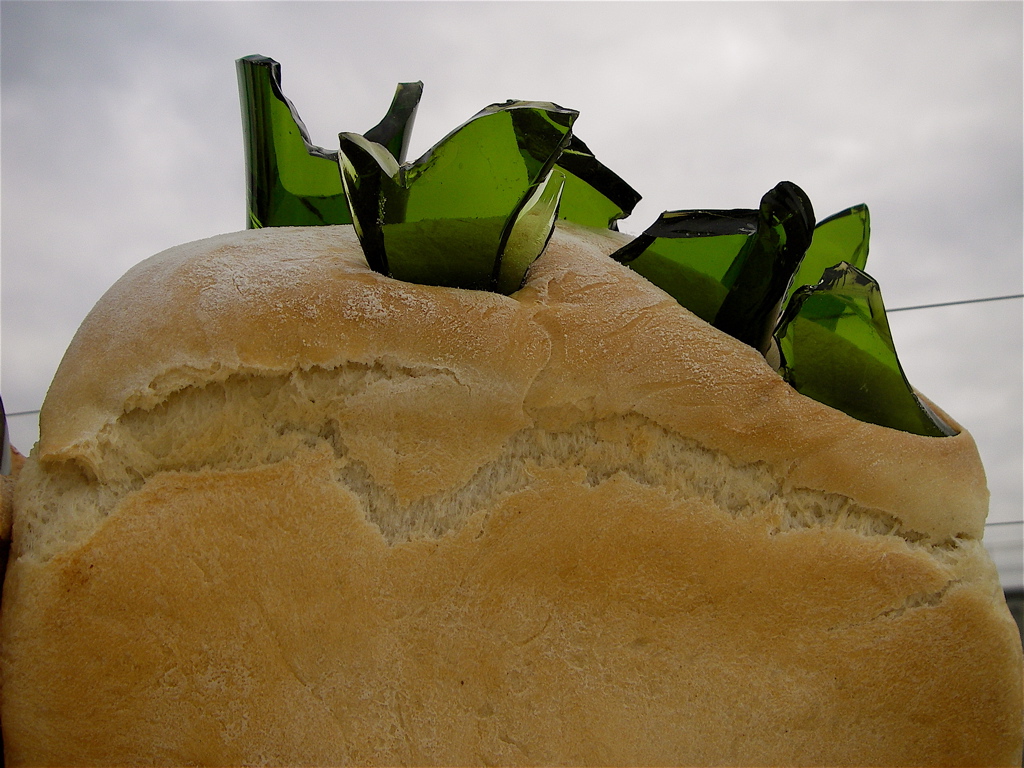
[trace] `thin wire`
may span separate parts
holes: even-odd
[[[1011,295],[972,299],[946,302],[886,309],[886,313],[950,306],[1003,300],[1024,298],[1024,294],[1014,294]]]

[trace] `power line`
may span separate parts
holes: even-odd
[[[1011,295],[962,300],[929,304],[886,309],[886,313],[950,306],[1003,300],[1024,298],[1024,294],[1014,294]]]

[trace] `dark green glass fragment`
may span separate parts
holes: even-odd
[[[896,354],[878,285],[870,276],[851,264],[843,262],[826,270],[820,284],[798,288],[783,316],[776,334],[781,356],[780,374],[799,392],[860,420],[920,435],[937,437],[953,435],[957,432],[918,398],[908,383]]]
[[[671,295],[682,305],[711,324],[729,290],[724,281],[730,268],[757,228],[757,211],[739,209],[728,211],[675,211],[663,213],[653,225],[611,256],[615,259],[626,264]]]
[[[378,125],[366,132],[364,136],[371,141],[384,146],[399,163],[405,162],[415,116],[423,90],[423,83],[419,81],[410,83],[399,83],[391,104],[385,116]]]
[[[797,289],[805,285],[817,285],[826,269],[844,261],[862,270],[865,268],[869,252],[870,220],[868,206],[861,204],[835,214],[819,222],[814,230],[811,244],[807,251],[787,294],[785,306]]]
[[[599,162],[590,150],[577,136],[573,135],[557,161],[557,167],[564,174],[566,181],[558,214],[559,218],[592,227],[617,229],[617,221],[629,215],[642,197],[616,174]]]
[[[339,136],[342,175],[355,229],[371,268],[401,280],[425,284],[512,292],[520,287],[529,264],[541,253],[551,234],[565,180],[553,166],[571,138],[571,126],[579,113],[548,103],[512,101],[487,107],[441,141],[414,163],[400,165],[384,147],[356,134],[344,133]]]
[[[765,354],[772,341],[772,334],[782,310],[782,301],[811,241],[815,220],[810,200],[797,185],[784,181],[764,195],[760,204],[757,229],[725,278],[729,289],[712,325]]]
[[[763,196],[759,209],[709,210],[666,212],[640,236],[612,255],[652,281],[701,318],[764,353],[768,348],[786,290],[810,242],[814,219],[810,201],[800,188],[789,182],[782,182]]]
[[[511,294],[522,286],[527,270],[545,248],[553,232],[567,178],[556,168],[549,174],[547,183],[536,187],[530,198],[517,210],[507,229],[506,242],[500,248],[503,255],[496,261],[495,290],[506,295]]]
[[[246,56],[236,62],[243,119],[243,129],[246,152],[248,227],[255,228],[270,226],[300,226],[351,223],[338,168],[338,153],[313,145],[295,108],[282,92],[280,64],[267,56]],[[393,102],[385,118],[368,133],[402,158],[422,88],[422,83],[399,84]]]

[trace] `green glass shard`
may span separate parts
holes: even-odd
[[[386,148],[391,155],[400,163],[405,162],[414,119],[423,90],[423,83],[418,81],[410,83],[399,83],[388,111],[379,124],[365,133],[365,138]]]
[[[487,107],[432,148],[415,163],[399,165],[385,148],[356,134],[344,133],[339,136],[342,176],[355,228],[370,267],[398,279],[425,284],[512,292],[521,285],[527,267],[539,255],[551,234],[563,184],[560,174],[552,179],[555,162],[571,138],[571,126],[579,113],[547,103],[512,101]]]
[[[826,270],[820,284],[798,288],[783,316],[776,334],[782,361],[780,373],[797,391],[862,421],[925,436],[948,436],[957,432],[916,396],[906,379],[895,350],[878,285],[870,276],[851,264],[844,262]]]
[[[298,224],[323,224],[340,220],[349,222],[335,159],[330,152],[311,144],[304,126],[291,104],[280,90],[280,64],[266,57],[250,56],[236,61],[242,105],[248,187],[248,224],[250,228]]]
[[[789,182],[782,182],[763,196],[759,209],[709,210],[666,212],[640,236],[612,255],[652,281],[701,318],[764,353],[768,348],[786,290],[810,242],[814,218],[810,201],[800,188]]]
[[[526,273],[532,263],[543,251],[553,231],[567,178],[556,168],[549,176],[546,184],[537,186],[532,195],[516,213],[510,227],[506,227],[506,242],[498,247],[503,256],[495,262],[497,272],[494,278],[498,292],[508,295],[521,288]]]
[[[752,210],[728,211],[679,211],[665,212],[644,232],[611,256],[615,259],[626,264],[671,295],[682,305],[711,324],[729,290],[724,281],[727,273],[757,228],[757,212]]]
[[[810,244],[815,220],[810,200],[797,185],[783,181],[763,196],[760,204],[757,231],[751,238],[727,276],[728,292],[713,322],[716,327],[765,354],[772,341],[772,334],[782,310],[782,300]]]
[[[351,223],[338,168],[338,154],[313,145],[295,108],[282,92],[280,65],[272,59],[262,56],[248,56],[236,61],[243,118],[243,129],[246,152],[248,227],[255,228],[270,226],[295,226]],[[376,141],[394,150],[400,158],[408,142],[408,137],[422,89],[422,83],[401,83],[386,117],[370,132]]]
[[[805,285],[817,285],[826,269],[843,261],[863,270],[868,258],[870,227],[869,211],[866,205],[860,204],[835,214],[819,222],[815,227],[811,243],[787,293],[784,307],[797,289]]]
[[[400,175],[398,162],[384,147],[357,134],[341,134],[340,138],[343,149],[347,146],[347,151],[339,151],[340,173],[350,218],[369,266],[374,270],[384,274],[390,274],[381,227],[385,199],[392,201],[391,205],[396,206],[400,193],[397,179]]]
[[[558,214],[559,218],[591,227],[617,229],[617,221],[629,215],[642,197],[616,174],[599,162],[590,150],[577,136],[573,135],[557,162],[557,167],[565,177],[565,186]]]

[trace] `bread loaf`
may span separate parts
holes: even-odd
[[[70,346],[43,405],[40,441],[20,475],[0,630],[4,743],[9,765],[528,765],[1020,765],[1022,737],[1021,643],[981,540],[988,501],[984,474],[971,436],[922,437],[854,420],[795,392],[751,349],[704,323],[637,274],[607,258],[627,237],[561,223],[522,289],[511,296],[403,283],[370,271],[350,227],[276,228],[229,234],[171,249],[136,266],[96,305]]]

